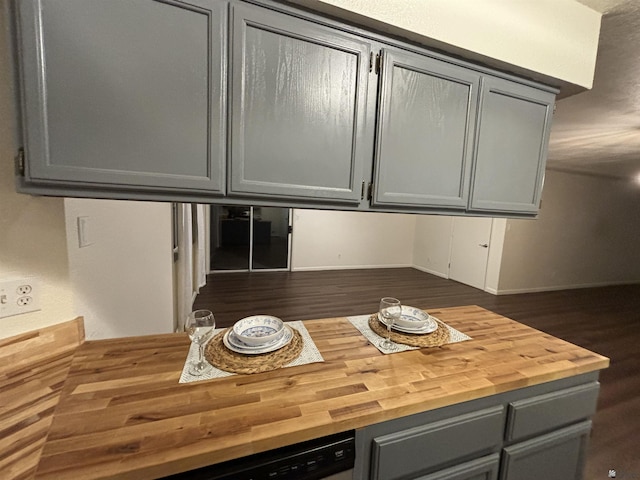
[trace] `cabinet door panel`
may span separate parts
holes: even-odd
[[[591,429],[591,421],[586,421],[579,424],[505,448],[503,456],[500,480],[580,480],[582,476],[589,433]]]
[[[374,205],[439,206],[465,208],[467,203],[468,179],[471,165],[473,137],[479,81],[479,74],[427,57],[386,49],[383,53],[383,63],[379,102],[380,108],[377,134]]]
[[[319,25],[253,6],[237,5],[233,10],[234,46],[232,73],[233,98],[232,115],[232,148],[230,193],[313,198],[359,202],[365,151],[361,145],[365,120],[369,43]]]
[[[489,456],[478,459],[459,465],[428,475],[415,478],[415,480],[497,480],[499,464],[499,454],[494,454]]]
[[[26,133],[27,175],[32,182],[79,184],[112,184],[124,186],[187,188],[223,193],[225,139],[224,124],[225,111],[223,66],[226,60],[226,11],[223,3],[201,0],[188,5],[173,1],[95,0],[30,0],[19,3],[24,124]]]
[[[475,166],[470,206],[472,210],[536,213],[539,207],[544,174],[554,94],[488,76],[483,82],[477,139]]]

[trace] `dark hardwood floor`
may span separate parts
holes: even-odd
[[[363,314],[375,311],[382,296],[398,297],[404,304],[429,308],[466,305],[478,305],[515,320],[611,358],[611,367],[601,373],[601,391],[589,449],[585,480],[607,479],[610,469],[616,470],[618,479],[640,479],[640,373],[640,285],[632,285],[512,295],[495,296],[465,285],[408,268],[392,269],[297,272],[234,273],[209,275],[207,285],[197,297],[194,308],[207,308],[213,311],[219,326],[228,326],[244,316],[261,313],[275,315],[287,321]]]

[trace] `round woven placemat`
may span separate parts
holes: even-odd
[[[418,347],[434,347],[443,345],[449,343],[450,337],[448,328],[440,321],[434,317],[431,317],[437,322],[438,326],[437,330],[428,334],[407,334],[392,330],[391,331],[390,339],[397,343]],[[377,318],[377,314],[374,314],[369,317],[368,323],[370,328],[377,334],[386,339],[387,329]]]
[[[303,340],[300,333],[294,328],[291,328],[293,335],[292,340],[285,346],[273,352],[254,355],[245,355],[230,350],[223,344],[223,337],[227,330],[222,331],[212,338],[205,350],[205,357],[207,361],[217,368],[231,373],[242,374],[249,374],[265,372],[277,369],[287,364],[299,356],[303,348]]]

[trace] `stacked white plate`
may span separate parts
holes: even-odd
[[[434,332],[438,327],[437,322],[427,313],[420,309],[413,307],[403,305],[400,318],[392,327],[392,329],[403,333],[418,334],[426,334]],[[378,320],[384,325],[384,323],[378,313]]]
[[[293,333],[290,327],[286,326],[279,318],[265,315],[256,315],[258,316],[247,317],[235,323],[233,328],[228,329],[223,338],[224,345],[229,349],[235,352],[247,355],[254,355],[272,352],[284,347],[290,343],[293,338]]]

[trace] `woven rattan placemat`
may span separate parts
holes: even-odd
[[[255,355],[246,355],[231,351],[223,344],[223,337],[227,330],[222,331],[213,337],[206,347],[205,354],[207,361],[217,368],[229,372],[239,374],[247,374],[260,373],[277,369],[282,367],[298,357],[302,351],[304,343],[300,332],[296,329],[292,327],[293,337],[291,342],[284,347],[273,352]]]
[[[407,334],[392,330],[391,331],[390,339],[394,342],[416,347],[432,347],[441,346],[449,343],[450,338],[449,329],[438,319],[431,317],[437,322],[438,327],[434,332],[427,334]],[[377,314],[372,314],[368,320],[368,325],[374,332],[382,337],[386,338],[387,332],[387,328],[377,319]]]

